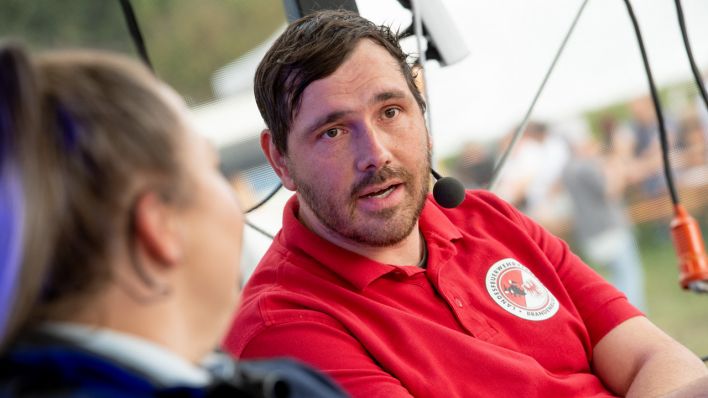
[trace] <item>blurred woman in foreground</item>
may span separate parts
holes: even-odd
[[[222,355],[213,353],[227,328],[237,301],[243,215],[228,184],[219,173],[217,153],[193,131],[185,104],[175,92],[152,76],[146,68],[124,57],[98,52],[55,52],[30,58],[20,46],[0,46],[0,262],[0,396],[339,396],[339,390],[316,373],[290,362],[236,363]]]

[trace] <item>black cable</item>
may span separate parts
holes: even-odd
[[[640,50],[648,81],[653,102],[657,118],[664,170],[667,185],[673,206],[679,204],[679,198],[675,188],[671,171],[668,143],[668,139],[663,115],[654,81],[643,41],[638,23],[629,0],[624,0],[626,7],[634,28]]]
[[[154,69],[150,61],[140,28],[131,3],[130,0],[120,0],[121,7],[132,39],[141,59],[154,73]]]
[[[274,239],[274,236],[257,226],[252,223],[247,219],[246,218],[245,223],[246,225],[250,227],[256,231],[269,238],[272,240]]]
[[[699,71],[696,65],[692,52],[685,23],[684,16],[680,0],[675,0],[676,9],[683,40],[687,55],[693,75],[699,90],[699,92],[706,108],[708,111],[708,96],[706,93],[705,87]]]
[[[274,190],[271,192],[263,199],[258,203],[244,212],[247,214],[259,208],[272,198],[280,189],[282,187],[282,183],[278,183]]]
[[[430,168],[432,176],[433,175],[436,180],[440,180],[442,177],[441,175],[432,168],[431,169]]]
[[[272,198],[280,189],[283,185],[280,183],[278,183],[274,190],[268,194],[265,198],[255,205],[247,210],[246,210],[244,214],[247,214],[259,208]],[[246,218],[245,224],[266,237],[272,240],[274,239],[274,236],[252,223]]]

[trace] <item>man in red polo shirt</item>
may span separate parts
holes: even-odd
[[[490,193],[480,191],[468,192],[463,203],[455,209],[443,209],[429,197],[430,143],[423,117],[424,104],[394,33],[352,13],[325,11],[297,20],[278,39],[257,68],[255,87],[257,103],[268,127],[261,136],[262,149],[286,188],[296,192],[284,210],[283,227],[244,290],[242,305],[225,345],[235,355],[246,358],[292,356],[323,369],[356,397],[434,397],[519,396],[560,397],[630,395],[655,397],[707,374],[700,360],[653,325],[616,290],[571,253],[566,244]]]

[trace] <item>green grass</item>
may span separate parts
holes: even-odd
[[[643,266],[645,273],[645,289],[647,304],[647,315],[650,320],[675,339],[687,347],[697,355],[701,357],[708,357],[708,294],[699,294],[682,289],[679,284],[678,260],[669,236],[669,220],[661,220],[654,222],[646,223],[637,227],[635,237],[639,246]],[[708,238],[708,208],[701,214],[694,215],[703,229],[703,236]],[[599,273],[609,279],[608,269],[594,267]]]
[[[677,340],[701,357],[708,356],[708,294],[698,294],[681,289],[678,283],[678,276],[677,259],[672,246],[668,239],[649,238],[643,237],[640,230],[639,239],[641,254],[646,276],[646,288],[648,312],[648,317],[657,325]]]

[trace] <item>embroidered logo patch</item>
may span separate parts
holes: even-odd
[[[557,313],[559,306],[558,301],[530,270],[513,258],[506,258],[495,263],[488,270],[485,281],[487,290],[494,301],[505,310],[512,314],[524,319],[534,321],[540,321],[548,319]]]

